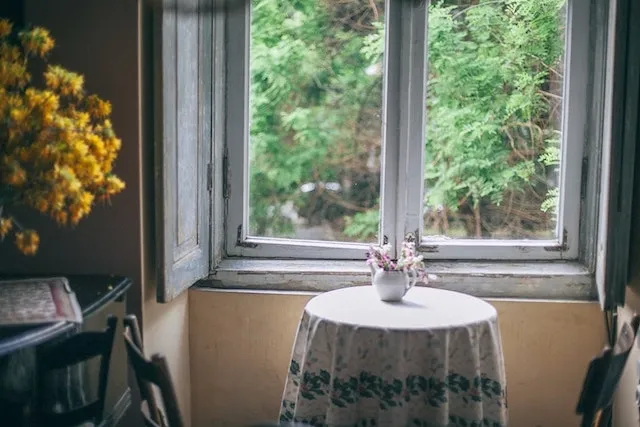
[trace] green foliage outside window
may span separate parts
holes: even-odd
[[[562,95],[564,36],[564,0],[449,0],[432,2],[429,7],[428,37],[425,162],[425,185],[425,221],[427,233],[461,237],[548,238],[553,236],[558,192],[554,169],[558,168]],[[254,235],[286,237],[295,235],[295,225],[286,208],[308,224],[328,224],[338,240],[372,241],[377,233],[379,220],[382,124],[382,64],[384,45],[384,5],[382,1],[280,0],[257,0],[252,9],[251,70],[250,232]],[[300,191],[304,183],[314,183],[314,191]],[[330,190],[326,183],[340,183],[339,190]]]

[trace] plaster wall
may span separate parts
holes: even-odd
[[[253,422],[277,419],[286,374],[298,322],[305,304],[312,296],[308,294],[222,291],[194,289],[189,291],[192,416],[193,426],[244,426]],[[605,335],[598,303],[491,300],[498,312],[507,373],[510,425],[520,427],[565,427],[578,425],[579,420],[574,411],[588,362],[602,347]]]

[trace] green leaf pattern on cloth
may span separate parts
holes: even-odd
[[[314,400],[318,397],[329,396],[331,403],[337,407],[344,408],[357,403],[361,399],[377,399],[380,410],[402,406],[413,402],[438,408],[448,403],[449,396],[460,398],[466,403],[471,402],[495,401],[495,405],[506,407],[505,392],[500,383],[489,378],[479,376],[469,379],[456,373],[450,373],[444,382],[437,378],[411,375],[402,380],[396,378],[390,382],[368,372],[361,372],[358,377],[351,377],[346,380],[336,379],[332,382],[328,371],[322,370],[317,373],[306,372],[299,387],[301,399]],[[305,418],[295,417],[295,402],[284,400],[280,420],[304,422],[317,426],[325,426],[324,416]],[[489,426],[503,427],[501,422],[484,418],[480,420],[470,420],[451,414],[447,426]],[[353,426],[364,426],[377,425],[375,419],[361,418]],[[412,419],[410,425],[421,426],[433,426],[438,425],[419,419]],[[292,361],[291,366],[298,366],[297,362]]]

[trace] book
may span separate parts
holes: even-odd
[[[51,277],[47,278],[40,278],[0,280],[0,326],[9,326],[32,325],[68,321],[81,324],[83,319],[82,312],[75,294],[70,288],[68,280],[63,277]]]

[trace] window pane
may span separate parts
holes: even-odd
[[[424,235],[429,239],[456,238],[532,239],[555,239],[557,221],[562,111],[565,29],[565,0],[446,0],[432,2],[429,8],[428,45],[427,125],[425,151]]]
[[[379,220],[382,123],[382,56],[384,48],[384,0],[365,2],[358,0],[256,0],[252,6],[250,65],[251,84],[249,234],[255,236],[337,241],[375,241]]]

